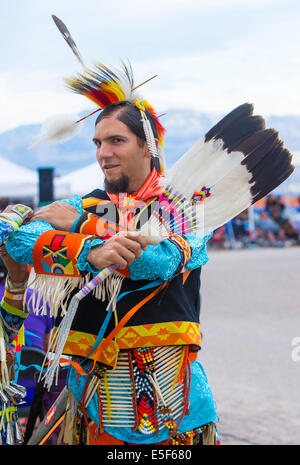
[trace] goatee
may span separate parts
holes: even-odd
[[[123,174],[118,180],[109,182],[107,178],[104,179],[104,183],[106,192],[110,193],[115,194],[122,192],[127,192],[128,187],[129,183],[129,178],[127,175]]]

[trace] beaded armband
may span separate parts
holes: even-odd
[[[24,297],[24,289],[23,291],[15,292],[9,292],[6,288],[4,292],[4,297],[7,299],[15,301],[22,301]]]
[[[10,278],[9,274],[7,274],[5,284],[5,290],[6,290],[12,293],[19,293],[23,291],[27,285],[28,281],[28,276],[24,281],[16,283],[12,281]]]
[[[191,252],[190,248],[185,240],[180,236],[176,235],[172,235],[169,239],[178,249],[180,253],[181,257],[181,261],[177,269],[175,274],[177,274],[181,272],[181,271],[189,260],[190,260],[191,256]]]

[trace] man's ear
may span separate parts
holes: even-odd
[[[147,142],[145,142],[145,158],[151,158],[151,155],[148,147]]]

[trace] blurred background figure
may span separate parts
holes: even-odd
[[[47,304],[47,314],[43,315],[37,315],[33,312],[30,300],[32,292],[29,288],[26,304],[30,312],[24,324],[25,332],[25,344],[21,351],[21,362],[19,379],[19,383],[27,388],[27,392],[26,403],[20,411],[19,416],[22,421],[24,433],[24,442],[27,443],[38,424],[45,416],[66,384],[66,370],[61,369],[58,378],[58,383],[53,385],[49,392],[44,388],[43,381],[38,381],[43,361],[48,349],[49,341],[55,318],[50,316],[50,309]],[[59,428],[49,439],[45,445],[56,445],[59,432]]]
[[[284,235],[284,239],[290,239],[294,240],[299,243],[299,234],[288,216],[286,206],[280,201],[282,200],[278,199],[272,199],[266,202],[266,208],[269,213],[271,218],[278,224],[281,230]]]
[[[36,379],[39,374],[48,345],[50,334],[55,320],[47,315],[37,315],[32,312],[30,312],[24,323],[24,345],[20,347],[16,347],[16,351],[20,351],[16,356],[16,365],[15,369],[16,377],[16,381],[27,389],[27,396],[23,399],[24,403],[19,406],[18,410],[20,427],[21,426],[24,433],[32,403],[36,385]],[[5,280],[7,275],[7,270],[0,256],[0,301],[4,297]],[[42,418],[45,410],[41,408],[38,416]]]
[[[268,213],[269,212],[262,210],[258,217],[255,221],[256,231],[258,238],[258,240],[261,245],[282,246],[284,245],[285,235],[284,231],[280,227],[276,222]]]
[[[19,409],[19,418],[24,431],[26,427],[35,392],[38,374],[39,375],[48,346],[50,334],[54,324],[54,319],[48,315],[37,315],[31,311],[30,312],[24,323],[24,329],[25,343],[21,350],[21,354],[19,372],[18,382],[27,389],[27,394],[24,400],[25,402]],[[42,419],[44,415],[42,404],[38,409],[38,418]],[[28,297],[30,299],[30,292]]]
[[[50,316],[50,309],[47,305],[47,315],[35,314],[32,310],[32,305],[29,303],[32,292],[29,288],[25,304],[29,313],[23,325],[24,337],[22,345],[17,342],[12,345],[15,355],[15,382],[26,388],[27,393],[22,403],[18,408],[19,423],[23,432],[28,439],[34,430],[47,413],[50,408],[65,385],[66,379],[66,370],[61,370],[58,385],[54,385],[49,392],[44,389],[41,384],[37,382],[48,347],[49,341],[55,318]],[[8,272],[0,255],[0,302],[4,295],[6,277]],[[5,198],[0,198],[0,211],[3,211],[10,203],[9,199]],[[55,434],[46,444],[56,444],[57,438]],[[29,417],[31,425],[28,425]]]

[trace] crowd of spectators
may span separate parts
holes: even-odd
[[[255,205],[249,210],[245,210],[236,217],[229,223],[216,230],[210,242],[211,247],[226,248],[257,247],[283,247],[289,245],[300,245],[300,197],[294,198],[293,205],[286,204],[284,197],[270,195],[264,199],[263,204]]]

